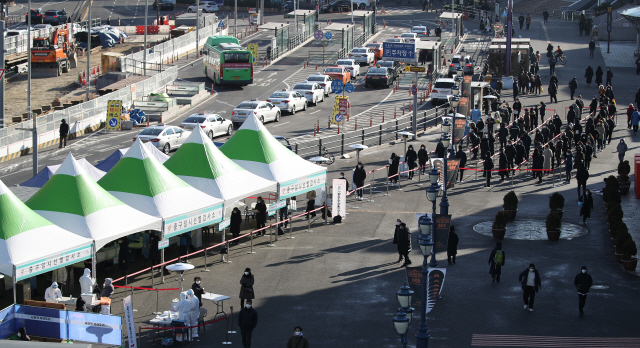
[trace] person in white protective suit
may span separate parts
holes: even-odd
[[[185,293],[181,293],[180,296],[180,301],[178,302],[179,320],[183,322],[184,322],[185,326],[189,327],[191,323],[190,319],[191,315],[191,303],[189,299],[187,299],[187,297]]]
[[[200,306],[199,304],[199,300],[195,295],[192,289],[187,290],[188,299],[190,300],[191,306],[191,314],[190,319],[191,321],[191,325],[194,326],[198,325],[199,310]],[[194,338],[199,337],[198,334],[198,329],[199,328],[196,327],[192,328],[191,337]]]
[[[61,291],[58,286],[57,282],[53,282],[52,285],[45,290],[45,298],[46,302],[55,303],[57,303],[62,299],[62,295]]]
[[[94,280],[90,277],[91,273],[91,270],[85,267],[83,276],[79,277],[79,281],[81,289],[81,294],[90,294],[93,292],[94,286]]]

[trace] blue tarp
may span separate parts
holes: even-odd
[[[60,165],[55,165],[51,166],[47,166],[37,174],[37,175],[26,181],[20,184],[20,186],[35,187],[39,188],[43,186],[54,174],[57,169],[58,169]]]
[[[95,167],[103,171],[107,172],[122,158],[128,149],[129,148],[124,148],[126,149],[119,149],[117,150],[108,157],[97,164]]]
[[[126,38],[129,36],[127,34],[114,27],[106,26],[102,26],[91,29],[92,39],[92,47],[97,47],[96,35],[99,39],[101,47],[113,47],[120,42],[120,38]],[[87,31],[79,31],[74,36],[78,43],[79,47],[87,47]]]

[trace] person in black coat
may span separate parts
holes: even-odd
[[[577,79],[577,77],[574,77],[569,83],[570,93],[570,97],[573,101],[575,92],[578,86]]]
[[[411,249],[411,235],[409,231],[404,222],[402,222],[398,230],[397,241],[398,252],[401,253],[405,261],[401,268],[409,265],[412,263],[408,256]]]
[[[245,300],[249,301],[255,298],[254,286],[255,280],[254,276],[251,272],[251,268],[246,268],[242,276],[240,281],[241,287],[239,297],[241,300],[241,307],[244,307]]]
[[[533,263],[531,263],[528,268],[523,271],[519,276],[519,282],[521,283],[521,287],[523,291],[524,309],[533,312],[533,308],[535,296],[537,292],[541,289],[541,279],[538,271]]]
[[[591,85],[594,74],[594,72],[591,66],[587,66],[589,67],[586,70],[585,75],[587,86],[588,88]]]
[[[581,318],[584,314],[583,310],[585,305],[587,295],[593,283],[591,275],[587,273],[587,269],[586,265],[581,267],[581,272],[576,275],[574,279],[574,285],[577,289],[579,300],[579,315]]]
[[[356,195],[358,200],[362,200],[363,189],[362,188],[364,185],[367,176],[366,172],[363,167],[363,163],[359,162],[356,167],[353,174],[353,180],[355,185],[357,189],[356,191]]]
[[[495,247],[490,254],[488,264],[489,262],[490,268],[489,272],[492,276],[492,282],[500,282],[501,270],[502,266],[504,266],[505,262],[505,254],[502,248],[502,242],[497,242]]]
[[[481,141],[480,146],[480,151],[481,153],[480,158],[482,159],[487,159],[485,158],[489,157],[489,140],[487,135],[484,135]]]
[[[464,174],[463,176],[464,171],[465,170],[461,168],[465,168],[467,161],[467,156],[465,152],[463,151],[461,146],[460,146],[457,153],[456,153],[455,157],[459,159],[459,169],[458,178],[460,182],[463,182]]]
[[[506,146],[507,140],[507,138],[509,134],[509,132],[507,128],[505,123],[501,123],[498,132],[498,136],[501,148]]]
[[[598,66],[595,73],[596,78],[595,81],[596,85],[601,85],[603,81],[603,75],[604,73],[601,67],[599,66]]]
[[[480,142],[480,140],[478,136],[474,133],[470,133],[470,137],[472,142],[472,151],[473,155],[472,160],[473,160],[477,159]]]
[[[61,119],[61,123],[59,128],[60,142],[59,148],[66,147],[67,142],[67,138],[69,131],[69,125],[67,124],[65,119]]]
[[[520,165],[523,161],[524,163],[525,155],[525,148],[521,141],[520,141],[516,144],[515,149],[515,160],[514,167]]]
[[[232,238],[236,238],[239,237],[241,228],[242,219],[242,215],[240,211],[237,207],[234,207],[231,214],[230,221],[230,230],[232,234]],[[235,240],[231,243],[235,245],[239,244],[238,240]]]
[[[609,67],[608,69],[607,67],[606,78],[606,84],[607,86],[611,86],[612,84],[613,73],[612,72]]]
[[[489,157],[484,160],[483,167],[484,171],[483,176],[487,177],[486,178],[486,182],[485,187],[490,187],[491,171],[494,167],[493,160]]]
[[[444,158],[446,150],[446,149],[440,140],[437,145],[435,150],[437,159],[438,158]]]
[[[202,307],[203,305],[202,299],[202,295],[206,293],[201,283],[201,277],[197,276],[195,277],[194,278],[194,282],[192,285],[192,289],[194,293],[194,295],[198,298],[199,302],[199,306]]]
[[[256,212],[256,216],[257,228],[258,229],[264,228],[265,226],[267,215],[267,208],[265,203],[262,197],[258,195],[258,201],[255,207]],[[265,229],[261,231],[260,235],[265,235],[266,231],[266,229]]]
[[[396,224],[394,228],[394,231],[393,244],[396,245],[397,252],[399,257],[397,262],[396,263],[403,261],[404,257],[404,255],[400,247],[398,242],[399,240],[399,234],[400,226],[402,222],[400,219],[397,219]]]
[[[489,151],[489,155],[492,156],[495,154],[495,138],[493,134],[493,132],[488,132],[488,139]]]
[[[426,163],[428,162],[429,158],[429,157],[428,153],[424,144],[421,144],[420,150],[419,150],[417,154],[418,158],[418,165],[419,163],[421,173],[424,174],[426,173]]]
[[[408,164],[409,171],[408,175],[408,179],[412,181],[415,172],[414,170],[417,166],[417,154],[412,145],[409,145],[408,149],[405,156],[405,160]]]
[[[533,169],[537,170],[535,172],[534,170],[534,175],[538,177],[539,181],[539,183],[542,183],[542,176],[543,172],[542,170],[544,166],[544,156],[540,152],[537,157],[535,157],[533,164]]]
[[[456,262],[457,248],[459,240],[458,236],[455,232],[455,227],[451,224],[448,238],[447,251],[448,264],[451,265],[452,263],[455,264]]]
[[[398,171],[400,158],[394,153],[392,153],[389,162],[390,164],[388,168],[388,177],[389,185],[393,186],[393,185],[397,186],[398,178]]]
[[[581,186],[583,189],[583,194],[586,194],[586,184],[589,177],[589,173],[585,166],[581,166],[577,171],[576,175],[576,179],[578,184],[578,194],[580,198],[582,196],[581,191]]]
[[[591,191],[587,189],[582,199],[582,206],[580,210],[580,214],[583,218],[583,224],[587,225],[586,224],[587,217],[588,218],[590,218],[591,211],[593,208],[593,198],[590,192]]]
[[[505,154],[504,153],[503,149],[501,149],[499,155],[499,172],[500,180],[504,180],[505,176],[509,177],[509,173],[507,169],[507,158]]]
[[[252,308],[252,300],[247,300],[247,304],[239,311],[238,322],[241,332],[243,348],[250,348],[251,344],[252,332],[256,328],[258,321],[258,314],[256,310]]]

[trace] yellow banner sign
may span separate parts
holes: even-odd
[[[405,72],[426,72],[425,67],[421,67],[411,66],[407,65],[405,68]]]
[[[256,64],[258,60],[257,61],[258,53],[258,44],[253,43],[247,45],[247,50],[251,51],[253,56],[253,64]]]
[[[343,124],[348,117],[349,113],[349,108],[350,108],[348,96],[336,96],[335,99],[333,112],[331,118],[331,124]]]
[[[119,130],[120,128],[121,117],[122,109],[122,100],[109,100],[108,103],[108,107],[106,121],[106,130]]]

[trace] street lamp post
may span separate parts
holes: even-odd
[[[397,334],[401,336],[401,341],[404,348],[406,348],[408,343],[407,336],[408,329],[411,323],[414,309],[411,306],[411,299],[414,292],[410,288],[406,283],[396,293],[397,303],[399,307],[396,316],[392,319],[394,330]]]
[[[426,323],[427,299],[428,276],[429,270],[428,258],[431,253],[434,244],[431,236],[431,232],[433,223],[427,215],[423,215],[419,219],[420,236],[418,237],[420,249],[423,255],[422,282],[422,289],[421,300],[422,304],[421,309],[421,319],[418,331],[416,334],[417,342],[416,348],[428,348],[428,341],[430,337]],[[438,173],[436,169],[431,169],[430,176],[435,170],[435,180],[436,184],[432,183],[432,187],[435,187],[436,193],[433,197],[434,202],[437,195],[437,181]],[[427,193],[428,198],[431,194],[428,188]]]
[[[439,172],[433,167],[429,173],[431,184],[429,188],[427,188],[426,192],[428,200],[432,202],[433,206],[433,210],[432,213],[435,218],[436,211],[436,204],[437,196],[439,192],[439,186],[438,184]],[[436,255],[433,251],[431,261],[429,265],[431,267],[437,267]],[[432,238],[434,242],[436,237],[435,233],[435,229],[433,229]],[[445,177],[443,175],[443,184]],[[445,173],[446,176],[446,172],[442,172]]]
[[[444,215],[448,215],[448,209],[449,205],[448,200],[446,193],[447,189],[447,160],[450,155],[449,150],[449,146],[451,142],[450,130],[452,126],[451,122],[447,119],[445,119],[442,125],[443,134],[441,138],[442,144],[448,150],[444,157],[443,172],[443,194],[440,205],[440,214]],[[452,115],[455,117],[455,114]]]

